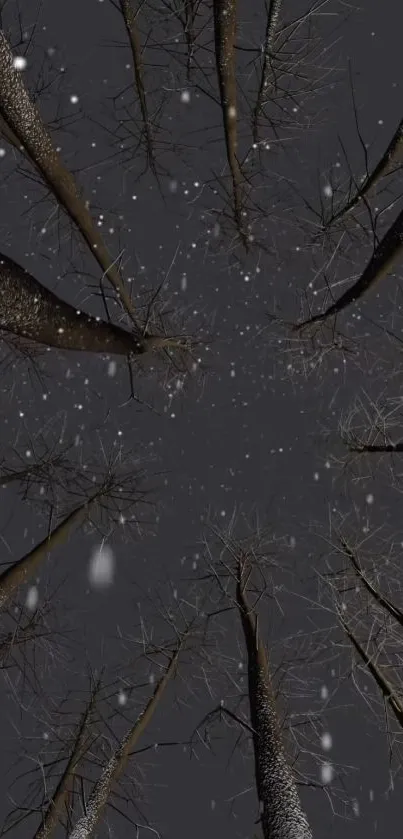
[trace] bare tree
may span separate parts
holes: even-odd
[[[299,331],[315,324],[322,323],[338,315],[352,304],[358,301],[380,280],[392,273],[400,261],[403,250],[402,240],[403,228],[403,211],[398,214],[395,221],[378,243],[377,236],[373,253],[360,277],[356,282],[322,313],[314,315],[303,321],[294,325],[293,329]]]
[[[356,108],[354,102],[354,108],[357,131],[359,137],[365,160],[365,167],[366,171],[359,184],[354,181],[354,190],[352,195],[347,197],[347,199],[341,207],[330,214],[329,218],[325,222],[324,226],[329,227],[337,222],[341,221],[348,215],[353,212],[358,205],[367,201],[371,193],[382,180],[387,176],[391,176],[401,168],[403,143],[403,120],[401,119],[385,151],[372,171],[369,170],[368,151],[359,129]],[[333,194],[332,196],[332,206],[333,204]]]
[[[104,766],[87,802],[85,814],[79,818],[69,835],[70,839],[90,839],[94,834],[96,828],[103,814],[111,794],[113,786],[123,772],[131,751],[133,750],[141,736],[146,730],[160,702],[166,687],[176,668],[180,647],[175,650],[163,675],[157,684],[152,696],[134,724],[129,730]]]
[[[133,347],[141,347],[143,338],[148,337],[148,331],[153,319],[161,288],[152,294],[151,301],[148,306],[144,323],[139,318],[132,299],[124,283],[117,265],[117,260],[112,258],[83,198],[73,176],[64,166],[37,108],[31,100],[22,78],[21,72],[16,68],[11,49],[3,31],[0,35],[0,80],[2,91],[0,98],[0,112],[6,125],[14,133],[31,162],[36,168],[61,207],[63,207],[77,227],[103,272],[112,284],[132,324],[134,331]],[[161,313],[160,318],[164,324],[162,334],[150,337],[154,350],[171,350],[178,349],[179,355],[190,348],[192,343],[189,335],[169,335],[165,334],[166,320]]]
[[[221,702],[221,707],[206,718],[228,715],[252,737],[255,770],[255,780],[262,830],[265,839],[283,836],[292,837],[311,837],[312,833],[305,813],[301,804],[291,760],[284,745],[278,699],[273,683],[267,650],[263,642],[256,605],[265,596],[266,578],[265,572],[276,549],[275,541],[259,526],[251,535],[237,539],[234,534],[235,516],[226,530],[210,525],[216,541],[215,547],[206,539],[206,573],[204,577],[218,593],[217,606],[211,613],[219,615],[227,611],[235,611],[240,622],[246,654],[247,668],[247,696],[249,709],[250,725],[237,708],[234,713]],[[255,574],[261,585],[254,588],[254,605],[250,604],[248,592]]]
[[[350,675],[350,683],[370,711],[373,721],[383,732],[388,742],[391,758],[400,772],[401,764],[401,731],[403,720],[402,688],[400,674],[400,651],[403,622],[399,545],[380,528],[372,533],[357,534],[344,520],[340,525],[334,522],[330,536],[325,538],[329,548],[326,560],[326,571],[319,574],[319,604],[335,616],[336,620],[329,643],[339,656],[350,650],[351,664],[346,656],[344,667]]]
[[[366,298],[379,280],[397,272],[402,253],[403,219],[398,196],[380,209],[370,203],[386,182],[397,194],[402,155],[402,120],[372,167],[364,143],[365,175],[361,181],[350,172],[348,187],[306,222],[300,214],[313,208],[310,193],[295,205],[299,176],[314,181],[312,126],[321,127],[328,104],[319,98],[337,81],[332,17],[340,24],[345,6],[325,0],[294,4],[264,0],[257,21],[234,0],[163,0],[159,3],[110,0],[106,36],[118,73],[118,82],[109,79],[90,116],[112,156],[97,151],[85,169],[85,132],[74,138],[73,154],[82,152],[82,169],[67,164],[69,149],[58,141],[68,123],[55,78],[18,59],[32,54],[24,44],[41,40],[38,22],[22,28],[17,48],[0,3],[0,135],[10,150],[4,164],[7,177],[24,176],[52,200],[52,234],[55,216],[67,219],[72,257],[62,277],[74,272],[92,290],[76,260],[81,243],[95,261],[97,293],[105,308],[102,319],[74,307],[63,278],[61,296],[42,282],[41,264],[27,271],[12,236],[0,253],[0,337],[12,357],[17,348],[28,360],[33,346],[80,352],[76,367],[92,363],[83,353],[116,354],[127,360],[134,399],[133,370],[161,373],[167,406],[200,364],[199,347],[208,342],[205,330],[187,329],[187,312],[193,321],[209,303],[206,288],[223,291],[207,272],[212,240],[227,262],[235,261],[234,291],[226,289],[218,307],[246,312],[247,325],[223,317],[219,330],[234,329],[240,358],[255,330],[274,342],[270,382],[296,372],[287,365],[285,343],[274,334],[277,317],[260,324],[253,305],[266,306],[268,291],[285,303],[307,276],[309,313],[280,323],[307,381],[333,351],[368,379],[369,406],[361,396],[340,420],[342,442],[356,461],[396,465],[403,449],[399,395],[374,401],[357,321],[342,334],[338,322]],[[93,385],[88,374],[82,422],[67,405],[70,440],[56,428],[36,433],[41,410],[23,394],[0,460],[0,484],[10,508],[10,531],[0,532],[4,553],[0,579],[0,669],[6,691],[16,677],[14,712],[30,730],[28,762],[8,790],[11,811],[1,833],[28,829],[26,819],[35,818],[35,839],[63,834],[71,839],[91,839],[110,819],[123,816],[136,836],[143,828],[157,834],[155,807],[152,825],[141,813],[141,752],[149,754],[157,742],[153,728],[160,707],[192,715],[197,702],[204,703],[203,720],[184,741],[192,758],[200,747],[212,749],[212,724],[218,722],[225,744],[235,735],[234,760],[244,760],[250,788],[256,793],[256,821],[265,839],[311,839],[312,831],[299,788],[311,787],[333,801],[336,784],[317,781],[322,759],[313,746],[324,720],[312,710],[318,687],[312,669],[321,657],[341,659],[358,691],[364,678],[372,685],[369,707],[401,729],[403,718],[400,650],[403,619],[398,539],[368,558],[361,552],[371,528],[359,521],[363,541],[331,530],[327,574],[320,565],[318,606],[331,615],[332,627],[275,639],[266,622],[275,623],[277,606],[291,593],[273,578],[288,570],[277,560],[285,542],[254,522],[245,538],[235,536],[235,513],[227,529],[208,525],[200,574],[199,556],[177,581],[170,565],[170,546],[164,544],[161,561],[170,593],[156,594],[156,567],[149,557],[135,555],[135,572],[119,592],[116,626],[118,648],[114,673],[96,674],[80,692],[85,618],[76,623],[77,644],[68,666],[53,655],[50,641],[58,635],[49,617],[52,598],[38,605],[34,578],[47,566],[53,580],[57,547],[80,535],[121,533],[132,560],[130,537],[157,523],[148,475],[137,458],[118,441],[138,433],[114,400],[119,388],[105,388],[110,401],[90,403]],[[129,259],[148,269],[139,256],[144,228],[142,216],[132,216],[115,184],[132,182],[146,173],[145,187],[163,196],[166,214],[171,212],[168,192],[176,189],[179,209],[171,227],[180,240],[170,267],[157,287],[126,276]],[[96,217],[96,179],[82,191],[85,173],[107,164],[112,178],[110,217],[119,219],[116,230]],[[195,251],[200,277],[195,306],[179,303],[186,285],[175,276]],[[140,620],[128,616],[131,649],[128,666],[121,651],[129,639],[120,624],[120,609],[134,589]],[[173,440],[151,424],[142,428],[150,447],[161,444],[166,453]],[[95,643],[108,646],[103,623],[116,618],[104,603]],[[267,388],[266,366],[253,351],[254,379]],[[202,454],[208,416],[203,414],[203,426],[191,425]],[[105,445],[96,423],[105,409],[109,439]],[[151,251],[160,248],[158,219],[151,231]],[[29,541],[10,547],[14,525]],[[289,692],[299,665],[301,691]],[[23,383],[14,374],[12,386],[19,398]],[[353,251],[363,241],[373,249],[368,254]],[[120,247],[109,248],[108,237],[117,233]],[[34,522],[24,532],[21,518],[30,514]],[[59,227],[60,259],[68,259]],[[38,226],[24,232],[24,250]],[[69,397],[80,387],[74,380],[64,391]],[[335,385],[329,398],[332,411],[339,394]],[[21,700],[21,684],[28,685],[29,702]],[[177,496],[173,486],[171,510],[176,511]],[[50,685],[50,661],[58,672]],[[110,319],[109,303],[121,306]],[[57,258],[49,239],[48,259]],[[187,455],[179,439],[177,457]],[[61,360],[49,352],[49,366]],[[84,437],[92,457],[80,445]],[[166,105],[180,100],[177,111]],[[177,736],[164,745],[178,746]],[[318,387],[330,382],[322,375]]]
[[[72,532],[87,521],[94,520],[122,523],[132,518],[132,523],[138,523],[136,508],[148,503],[147,489],[144,485],[144,472],[133,464],[128,453],[123,458],[123,466],[119,453],[117,457],[113,454],[104,466],[98,467],[97,472],[76,468],[70,477],[70,496],[55,508],[51,505],[49,511],[48,533],[36,546],[18,560],[7,567],[0,575],[0,603],[2,610],[20,587],[30,579],[55,548],[68,540]],[[24,482],[33,475],[24,470],[22,474],[14,473],[13,477]],[[56,525],[52,527],[54,518],[59,519]]]
[[[283,748],[266,652],[258,633],[256,616],[249,606],[246,594],[247,581],[250,570],[246,559],[240,558],[238,562],[237,603],[241,618],[248,658],[248,685],[251,719],[254,733],[255,773],[257,790],[262,812],[261,819],[263,833],[266,839],[286,836],[296,838],[312,836],[306,815],[302,808],[294,779]]]
[[[136,321],[131,300],[125,288],[115,263],[109,253],[84,201],[81,197],[74,178],[64,166],[37,109],[30,99],[20,71],[16,68],[11,49],[3,31],[0,40],[0,75],[2,91],[0,105],[0,112],[5,122],[14,133],[27,154],[60,204],[66,211],[77,226],[104,273],[112,283],[131,318]]]
[[[236,0],[214,0],[213,6],[214,14],[215,49],[217,73],[228,164],[231,176],[234,213],[235,222],[238,232],[245,247],[248,248],[248,241],[244,231],[242,216],[242,195],[241,191],[243,178],[237,154],[237,123],[238,119],[236,85],[235,56],[235,43],[237,16]]]
[[[138,24],[138,19],[140,12],[140,6],[135,12],[132,7],[131,0],[119,0],[119,5],[130,47],[131,55],[133,63],[134,83],[140,107],[142,126],[142,130],[144,134],[147,158],[147,162],[151,169],[154,175],[157,175],[153,134],[144,80],[144,75],[142,53]]]
[[[93,739],[90,732],[93,725],[93,717],[100,686],[99,680],[91,689],[89,700],[79,722],[73,745],[64,769],[42,818],[41,823],[35,833],[35,839],[50,839],[60,819],[64,814],[70,793],[71,786],[80,764]]]

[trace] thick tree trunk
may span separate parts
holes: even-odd
[[[302,808],[295,782],[284,751],[278,719],[266,652],[258,633],[257,620],[247,601],[245,590],[245,567],[241,560],[238,567],[239,575],[237,586],[237,603],[241,617],[248,659],[248,687],[251,723],[254,731],[253,737],[256,785],[261,811],[261,822],[264,839],[313,839],[305,812]]]
[[[123,355],[144,353],[147,348],[147,340],[137,337],[119,326],[103,321],[77,310],[44,286],[23,268],[7,256],[0,254],[0,328],[42,344],[62,349],[77,350],[99,353],[110,353]]]
[[[66,169],[36,106],[33,102],[25,85],[22,74],[14,65],[13,54],[4,32],[0,29],[0,116],[9,130],[10,140],[15,143],[14,137],[28,158],[34,165],[58,202],[65,210],[80,232],[98,263],[114,287],[126,310],[136,323],[133,304],[117,268],[81,194],[73,175]]]

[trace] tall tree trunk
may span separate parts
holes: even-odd
[[[145,137],[148,161],[152,171],[156,175],[155,157],[151,125],[148,110],[144,81],[142,58],[142,51],[137,24],[137,17],[139,13],[140,7],[135,11],[133,10],[131,0],[119,0],[119,4],[129,41],[132,56],[135,86],[139,100],[143,129]]]
[[[113,787],[123,772],[130,755],[139,739],[146,729],[159,703],[167,685],[176,668],[180,648],[180,644],[172,657],[168,666],[163,676],[159,681],[152,696],[135,723],[128,731],[104,767],[98,780],[95,784],[86,805],[86,811],[76,824],[70,833],[68,839],[90,839],[94,837],[96,828],[108,803]]]
[[[339,614],[339,619],[340,623],[351,643],[357,652],[368,671],[371,675],[381,692],[385,701],[392,711],[399,724],[403,729],[403,703],[399,694],[399,690],[383,674],[381,670],[374,661],[372,656],[367,652],[344,619]]]
[[[57,786],[39,826],[35,834],[34,839],[49,839],[53,835],[66,806],[70,792],[70,785],[76,773],[79,764],[89,745],[89,727],[96,700],[99,682],[91,692],[90,700],[79,724],[74,744],[64,771],[58,782]]]
[[[235,56],[235,44],[237,21],[237,0],[213,0],[216,66],[226,147],[227,159],[231,175],[234,216],[238,232],[247,250],[248,244],[242,222],[242,185],[243,177],[237,154],[238,138],[237,124],[238,120],[237,109],[236,67]]]
[[[246,594],[247,569],[243,560],[239,560],[236,599],[241,618],[248,659],[248,688],[255,760],[255,775],[257,792],[261,809],[261,822],[264,839],[313,839],[305,812],[302,808],[297,789],[283,746],[266,651],[259,636],[256,616],[249,606]]]
[[[22,74],[15,66],[12,51],[4,32],[0,29],[0,115],[11,133],[17,139],[28,158],[32,162],[55,197],[77,227],[98,263],[114,287],[126,310],[132,319],[136,322],[132,301],[116,266],[83,198],[73,175],[64,165],[38,110],[33,102],[25,85]]]

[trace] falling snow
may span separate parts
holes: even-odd
[[[326,785],[331,783],[334,777],[334,768],[332,764],[328,762],[321,763],[321,779],[322,783]]]
[[[26,606],[29,611],[36,611],[39,601],[39,592],[37,586],[34,585],[29,587],[26,597]]]
[[[113,584],[115,571],[115,558],[112,549],[108,546],[104,544],[94,550],[89,563],[88,577],[91,587],[95,589],[104,589],[109,587]]]

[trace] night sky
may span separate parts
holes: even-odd
[[[4,666],[0,717],[2,785],[0,816],[4,831],[29,808],[37,811],[9,832],[14,837],[33,837],[59,767],[47,781],[45,767],[71,738],[88,697],[89,673],[105,680],[92,764],[84,767],[86,799],[103,759],[145,705],[156,674],[153,655],[143,655],[147,642],[162,646],[168,636],[165,610],[193,612],[203,592],[209,522],[225,529],[235,513],[240,536],[266,525],[278,553],[268,565],[259,615],[279,693],[279,705],[305,808],[315,836],[368,837],[393,830],[399,817],[401,731],[341,630],[324,575],[336,565],[334,523],[358,543],[365,537],[367,572],[397,605],[401,600],[399,566],[401,489],[398,458],[364,458],[348,467],[338,425],[359,397],[370,411],[380,398],[388,401],[399,440],[400,348],[373,321],[398,334],[401,289],[399,269],[339,317],[345,348],[319,352],[280,321],[294,321],[330,303],[322,289],[332,285],[335,297],[360,275],[374,248],[368,211],[361,209],[356,218],[321,238],[313,208],[329,207],[329,183],[336,203],[342,201],[350,173],[358,180],[365,172],[364,142],[370,170],[385,150],[401,117],[401,30],[397,3],[368,1],[360,7],[330,0],[308,16],[309,2],[284,3],[279,26],[301,19],[286,49],[306,55],[295,74],[296,93],[283,98],[260,123],[261,150],[252,149],[250,117],[257,88],[257,53],[267,25],[263,2],[239,3],[237,15],[238,152],[246,171],[245,219],[253,225],[247,254],[234,222],[215,63],[212,3],[197,4],[196,45],[188,78],[183,28],[172,10],[186,8],[177,1],[145,3],[138,18],[143,54],[145,86],[154,134],[157,178],[146,156],[138,102],[134,96],[131,56],[117,1],[28,2],[6,3],[2,23],[15,54],[28,58],[24,77],[67,167],[75,174],[93,215],[139,306],[163,283],[162,300],[176,315],[175,326],[200,336],[189,375],[147,357],[133,371],[134,399],[125,358],[46,348],[32,361],[1,350],[1,469],[21,469],[37,456],[43,443],[58,450],[70,445],[73,462],[100,472],[111,457],[122,470],[142,469],[147,503],[135,508],[139,521],[109,522],[107,515],[78,527],[16,594],[14,606],[4,618],[4,633],[11,631],[19,608],[45,610],[46,633],[25,651],[15,648],[15,666]],[[209,746],[192,732],[224,696],[232,708],[247,689],[240,675],[245,657],[240,629],[233,612],[220,614],[214,649],[186,655],[140,743],[116,799],[97,830],[99,838],[136,836],[134,826],[117,809],[165,837],[260,836],[252,750],[245,733],[224,721],[214,726]],[[0,249],[75,308],[106,318],[100,290],[101,270],[77,232],[22,155],[1,138]],[[2,565],[13,563],[47,536],[51,506],[51,527],[82,499],[63,476],[59,486],[25,490],[18,482],[3,484],[1,512]],[[382,236],[402,207],[398,172],[371,195],[370,207],[384,209],[378,224]],[[379,627],[364,596],[352,586],[345,597],[347,615],[358,616],[362,643]],[[99,548],[114,558],[114,575],[102,586],[91,577],[90,559]],[[384,671],[400,687],[399,633],[395,628],[389,651],[382,635]],[[116,301],[108,308],[114,321],[129,327]],[[334,779],[322,789],[324,763],[331,763]],[[77,782],[74,821],[82,811],[81,788]],[[102,283],[112,301],[114,289]]]

